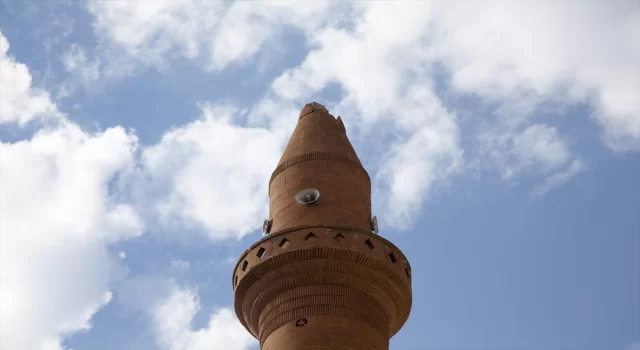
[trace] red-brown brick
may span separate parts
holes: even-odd
[[[241,256],[235,268],[232,280],[235,296],[235,310],[242,324],[259,340],[263,350],[299,350],[303,349],[328,350],[388,350],[389,340],[407,320],[412,304],[411,279],[411,267],[402,252],[390,242],[371,232],[371,182],[346,135],[345,127],[341,118],[336,119],[323,108],[308,104],[302,110],[295,130],[271,178],[269,185],[271,233],[254,244]],[[295,195],[304,188],[317,188],[321,197],[314,203],[305,205],[296,202]]]

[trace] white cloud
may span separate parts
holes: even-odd
[[[92,134],[86,133],[59,113],[57,122],[39,131],[31,138],[13,143],[0,142],[0,335],[2,350],[25,349],[61,349],[61,343],[66,335],[90,328],[90,320],[95,312],[109,302],[111,284],[126,272],[114,253],[109,251],[109,244],[139,235],[142,230],[142,224],[130,205],[116,201],[108,192],[108,183],[115,174],[132,165],[137,139],[119,127]],[[2,121],[22,124],[56,110],[47,93],[30,87],[30,74],[26,66],[2,56],[0,75],[2,86]],[[0,36],[3,55],[8,45],[5,38]]]
[[[326,0],[306,1],[303,7],[293,1],[261,2],[234,2],[225,13],[210,43],[211,57],[210,66],[214,69],[221,69],[230,63],[236,61],[244,61],[250,58],[260,51],[268,40],[278,34],[280,29],[288,24],[311,31],[326,21],[332,3]]]
[[[424,49],[422,45],[431,19],[428,3],[413,3],[409,6],[388,2],[370,2],[353,5],[357,16],[352,30],[328,27],[307,34],[314,48],[299,66],[285,72],[273,82],[272,89],[275,97],[300,103],[330,84],[337,83],[342,88],[343,98],[336,107],[343,114],[350,128],[361,128],[363,144],[370,146],[370,139],[379,137],[391,139],[388,154],[381,159],[375,182],[382,194],[386,216],[382,217],[385,222],[397,227],[409,227],[417,216],[431,189],[437,184],[459,171],[463,163],[458,130],[454,114],[447,111],[433,91],[429,70],[420,60]],[[383,135],[371,136],[380,132],[376,127],[384,124]]]
[[[540,102],[551,99],[590,103],[596,110],[593,116],[603,127],[605,143],[617,150],[640,150],[640,62],[640,4],[636,1],[621,1],[612,7],[598,1],[567,0],[558,2],[538,1],[520,1],[514,2],[494,1],[472,2],[463,6],[442,3],[435,7],[434,35],[430,55],[445,65],[451,73],[453,86],[460,91],[474,93],[496,101],[519,100],[523,94],[533,93]]]
[[[62,86],[62,98],[74,93],[75,85],[79,81],[87,86],[85,78],[96,80],[100,78],[102,83],[120,79],[137,74],[148,67],[164,68],[170,60],[179,58],[198,59],[203,51],[203,43],[213,34],[225,7],[223,0],[194,0],[158,1],[147,0],[135,1],[108,1],[92,0],[87,3],[87,9],[93,16],[92,26],[99,43],[90,50],[73,44],[62,63],[68,66],[68,56],[83,63],[71,70],[73,77]],[[86,60],[87,51],[91,52],[96,58]],[[85,56],[78,54],[81,49]]]
[[[521,133],[517,135],[513,141],[513,151],[519,159],[518,166],[525,167],[541,166],[543,172],[547,172],[564,164],[569,160],[571,156],[566,143],[562,141],[557,132],[556,128],[541,124],[535,124],[528,127]]]
[[[127,54],[152,64],[159,63],[164,59],[163,55],[177,55],[192,58],[198,55],[203,37],[210,33],[218,21],[223,5],[223,1],[183,0],[177,1],[92,1],[88,3],[88,8],[95,18],[93,25],[96,33],[110,40]]]
[[[582,163],[553,126],[532,123],[532,114],[540,109],[544,103],[590,103],[597,109],[593,117],[604,125],[606,143],[616,150],[633,149],[640,141],[640,54],[637,26],[640,8],[630,3],[613,10],[600,10],[598,4],[566,1],[561,4],[522,2],[501,6],[496,3],[476,3],[465,7],[425,3],[402,4],[378,2],[354,5],[360,11],[353,30],[324,28],[308,36],[317,49],[310,52],[300,66],[288,71],[273,82],[274,91],[283,99],[301,100],[334,82],[340,84],[345,94],[340,107],[355,107],[354,112],[363,118],[365,129],[373,122],[395,116],[397,129],[408,123],[420,130],[421,113],[403,114],[407,102],[405,86],[429,85],[433,64],[442,63],[451,74],[453,89],[463,93],[473,93],[502,104],[495,121],[489,123],[495,130],[482,134],[480,146],[489,157],[481,161],[498,167],[505,179],[513,180],[515,175],[536,174],[548,177],[535,192],[539,195],[557,186],[582,169]],[[382,171],[386,178],[403,178],[402,187],[398,181],[388,193],[395,208],[416,208],[416,200],[431,187],[431,182],[450,165],[445,162],[436,162],[425,153],[426,159],[418,156],[396,158],[396,176],[389,175],[391,168]],[[451,136],[447,143],[450,160],[459,150],[454,132],[441,134]],[[405,192],[407,201],[400,201],[393,193]],[[417,159],[433,166],[418,169]],[[434,107],[441,104],[436,98],[431,100]],[[394,215],[408,220],[412,215]],[[400,132],[404,140],[412,137]],[[432,126],[433,119],[424,126]]]
[[[540,197],[542,196],[551,190],[560,186],[565,183],[574,176],[579,173],[585,170],[586,167],[580,159],[576,159],[564,169],[549,176],[540,184],[536,187],[532,193],[532,196],[536,197]]]
[[[433,93],[434,70],[441,64],[450,75],[452,92],[475,94],[500,105],[495,120],[487,121],[494,131],[484,132],[480,138],[483,159],[476,160],[498,168],[504,179],[514,180],[516,175],[533,174],[544,177],[546,192],[577,173],[578,157],[550,121],[548,126],[535,121],[532,115],[548,102],[564,104],[587,103],[594,107],[592,118],[602,125],[604,143],[616,150],[640,149],[640,47],[639,28],[640,8],[632,0],[611,8],[595,1],[533,2],[504,3],[499,1],[467,4],[463,7],[442,3],[342,2],[318,1],[301,7],[289,2],[250,4],[191,1],[187,2],[92,2],[88,7],[95,17],[94,28],[111,46],[146,64],[158,64],[177,56],[193,59],[205,57],[203,64],[208,68],[221,69],[233,62],[247,61],[258,53],[287,26],[296,27],[306,35],[311,50],[300,64],[274,80],[267,98],[256,105],[253,110],[270,110],[258,116],[251,116],[250,121],[271,127],[269,134],[285,126],[289,119],[274,111],[274,106],[300,105],[329,85],[338,83],[344,95],[333,106],[349,117],[349,124],[363,139],[378,132],[375,127],[385,125],[384,137],[392,139],[391,153],[385,158],[395,167],[379,171],[376,182],[387,195],[385,202],[397,210],[388,220],[400,226],[412,220],[432,188],[456,173],[463,162],[455,111],[447,112],[442,103]],[[174,190],[166,203],[165,218],[179,216],[208,227],[214,238],[241,235],[222,221],[203,214],[214,207],[211,200],[197,194],[196,186],[202,179],[190,178],[187,170],[180,171],[181,180],[174,181]],[[256,131],[233,126],[233,132],[242,133]],[[183,166],[195,169],[203,163],[197,161]],[[343,21],[343,14],[351,16],[350,21]],[[420,94],[414,93],[422,89],[431,90]],[[419,148],[416,155],[410,147]],[[227,191],[218,194],[228,198]]]
[[[308,34],[311,43],[315,49],[311,50],[299,66],[286,72],[274,81],[273,90],[279,97],[290,100],[302,100],[331,83],[340,83],[345,95],[342,104],[355,106],[367,122],[374,122],[390,114],[397,105],[399,97],[405,92],[406,87],[415,82],[429,83],[414,59],[419,43],[429,23],[429,12],[427,3],[412,3],[413,6],[402,6],[397,3],[381,2],[371,2],[357,5],[357,17],[353,31],[328,26]],[[402,19],[403,26],[397,26],[398,19]]]
[[[153,322],[155,329],[157,343],[161,349],[172,350],[242,350],[252,348],[257,345],[255,340],[237,319],[231,308],[221,308],[211,314],[207,326],[201,329],[193,330],[191,326],[191,321],[200,308],[198,297],[196,292],[187,288],[181,288],[174,285],[167,297],[162,299],[152,310]]]
[[[371,140],[371,134],[390,139],[389,152],[382,156],[374,179],[388,210],[387,222],[398,227],[409,227],[432,189],[460,171],[464,163],[456,115],[434,94],[432,65],[441,63],[450,72],[455,92],[476,94],[502,105],[490,129],[480,136],[483,160],[499,170],[506,181],[528,173],[545,179],[531,194],[539,197],[586,168],[563,132],[532,117],[538,107],[548,101],[591,104],[596,109],[592,117],[603,126],[605,143],[617,151],[640,149],[640,8],[633,1],[614,7],[586,1],[467,3],[465,7],[428,3],[358,2],[348,9],[356,20],[346,25],[334,10],[347,6],[324,0],[297,7],[294,2],[233,3],[205,1],[94,1],[88,4],[101,45],[93,62],[84,48],[74,45],[62,59],[66,69],[86,82],[130,73],[136,64],[161,65],[171,58],[203,59],[205,67],[220,70],[232,63],[250,60],[287,25],[303,30],[311,49],[302,63],[275,79],[266,98],[256,104],[250,112],[223,106],[204,106],[201,120],[166,132],[159,143],[142,150],[141,169],[134,181],[135,197],[150,208],[165,223],[204,228],[211,239],[238,238],[257,227],[267,212],[267,184],[302,102],[331,84],[339,84],[344,96],[332,105],[348,118],[348,129],[360,131],[354,141]],[[64,336],[90,327],[91,316],[111,299],[110,285],[124,274],[122,261],[127,255],[109,252],[109,244],[139,235],[143,227],[133,208],[112,198],[107,187],[113,176],[133,166],[137,144],[136,138],[119,127],[90,135],[62,117],[46,91],[33,87],[28,68],[8,55],[9,42],[0,33],[0,123],[25,124],[36,119],[57,118],[59,123],[22,142],[0,144],[0,273],[1,345],[14,348],[58,349]],[[247,348],[253,341],[226,307],[211,315],[208,327],[194,331],[189,324],[200,308],[196,292],[172,284],[165,298],[152,305],[158,343],[163,349]],[[174,268],[188,268],[188,263],[175,260]],[[246,116],[249,127],[237,125]]]
[[[309,28],[317,26],[326,16],[330,1],[310,1],[299,7],[293,1],[262,2],[248,3],[244,2],[202,1],[177,0],[179,1],[90,1],[88,8],[95,18],[93,26],[97,34],[106,41],[110,49],[105,51],[111,60],[122,61],[119,53],[114,55],[108,50],[122,51],[127,57],[145,65],[162,65],[167,58],[184,57],[190,59],[204,58],[207,67],[218,71],[233,62],[242,62],[254,56],[263,46],[268,39],[279,33],[279,29],[288,24]]]
[[[190,262],[185,260],[178,259],[171,257],[171,265],[170,269],[175,271],[178,272],[183,272],[189,269],[190,267]]]
[[[567,144],[560,136],[556,128],[542,124],[532,124],[518,129],[500,128],[487,130],[479,135],[480,144],[484,147],[482,151],[486,152],[486,157],[491,161],[493,166],[501,170],[502,179],[509,180],[523,174],[537,174],[546,175],[560,168],[574,157]]]
[[[113,175],[131,163],[136,140],[119,127],[97,134],[87,134],[71,123],[63,122],[57,129],[40,131],[32,139],[15,143],[1,143],[0,170],[0,268],[1,285],[0,290],[0,337],[4,349],[57,349],[63,337],[76,331],[90,328],[90,317],[110,300],[110,285],[125,272],[115,256],[108,249],[108,244],[141,234],[141,223],[130,206],[115,201],[108,195],[107,184]]]
[[[430,89],[420,86],[413,86],[406,97],[407,101],[400,104],[406,107],[397,112],[399,125],[406,131],[391,146],[389,152],[381,161],[383,165],[376,175],[377,184],[386,198],[385,214],[383,218],[386,222],[396,227],[406,228],[411,226],[426,199],[425,195],[437,184],[462,170],[463,160],[463,150],[458,146],[459,137],[455,117],[440,105],[439,101]],[[405,120],[404,116],[414,116]]]
[[[119,290],[119,301],[125,308],[140,311],[150,317],[153,335],[158,349],[167,350],[242,350],[257,348],[257,342],[253,337],[240,323],[231,308],[223,307],[212,311],[205,327],[198,329],[192,328],[192,322],[198,313],[203,312],[197,291],[187,286],[180,286],[173,280],[158,276],[139,276],[129,278]]]
[[[100,57],[93,59],[89,58],[85,49],[77,44],[72,44],[68,50],[62,55],[62,62],[67,73],[69,73],[73,79],[66,81],[60,88],[61,92],[59,97],[66,97],[73,94],[75,90],[75,84],[79,83],[83,85],[85,89],[95,86],[94,82],[101,78],[101,65],[102,65]]]
[[[54,103],[51,101],[49,93],[41,89],[36,88],[32,86],[32,77],[26,65],[16,62],[16,60],[8,55],[9,42],[0,31],[0,124],[11,123],[18,123],[21,127],[33,120],[58,117],[59,113]]]
[[[160,214],[160,220],[167,225],[177,224],[204,228],[212,239],[240,237],[256,228],[268,212],[267,189],[269,176],[275,168],[286,139],[281,134],[262,128],[245,128],[232,124],[233,117],[241,117],[245,112],[230,107],[218,106],[203,106],[203,118],[183,127],[168,131],[159,143],[144,150],[142,157],[144,172],[139,174],[138,183],[141,197],[150,196],[155,212]]]
[[[280,77],[274,84],[279,95],[287,99],[303,98],[333,81],[339,82],[346,90],[345,102],[354,102],[365,118],[376,118],[392,108],[397,93],[410,83],[407,77],[435,63],[442,63],[451,73],[453,86],[461,92],[474,93],[499,102],[534,98],[538,102],[553,99],[591,103],[595,108],[593,118],[604,127],[604,141],[615,150],[631,150],[640,148],[640,48],[640,6],[634,1],[622,1],[619,6],[611,7],[596,1],[569,1],[559,2],[522,1],[506,4],[500,1],[468,4],[462,7],[443,3],[390,3],[378,2],[346,4],[328,1],[317,1],[297,7],[294,2],[248,4],[238,1],[227,8],[220,2],[186,1],[164,2],[92,2],[89,7],[96,19],[94,25],[97,33],[124,49],[130,56],[143,57],[145,61],[158,62],[171,52],[177,52],[186,57],[194,58],[204,49],[210,52],[209,66],[219,69],[234,61],[244,61],[260,51],[265,42],[285,26],[298,27],[305,32],[312,46],[322,48],[313,51],[298,68]],[[355,29],[342,29],[341,16],[344,12],[355,16]]]
[[[571,148],[567,140],[561,137],[556,128],[545,124],[532,124],[525,121],[519,120],[511,125],[507,125],[498,123],[482,131],[478,136],[480,157],[474,162],[486,163],[482,166],[498,170],[503,180],[513,182],[520,176],[544,176],[543,182],[537,185],[531,194],[535,197],[539,197],[569,181],[572,177],[585,170],[585,163]]]

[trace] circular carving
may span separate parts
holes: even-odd
[[[296,319],[295,325],[296,323],[296,327],[301,327],[305,326],[308,322],[306,318],[301,318],[297,320]]]

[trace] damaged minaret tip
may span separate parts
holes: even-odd
[[[264,237],[249,248],[239,259],[232,278],[237,316],[246,329],[258,339],[262,350],[341,349],[389,349],[389,339],[406,323],[412,305],[411,268],[406,258],[398,248],[378,234],[377,219],[371,214],[371,181],[347,136],[342,119],[333,117],[323,105],[314,102],[303,106],[295,130],[269,182],[269,217],[263,224]]]

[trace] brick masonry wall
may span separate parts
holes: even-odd
[[[364,229],[370,229],[371,209],[371,185],[369,176],[363,167],[346,135],[346,132],[341,120],[337,120],[325,111],[314,111],[306,106],[301,113],[299,121],[278,165],[271,178],[269,187],[270,199],[270,215],[273,232],[302,224],[314,223],[348,225]],[[309,206],[301,205],[295,201],[295,194],[306,188],[315,188],[319,190],[321,200]]]
[[[301,318],[292,323],[287,323],[269,335],[262,345],[262,350],[298,350],[302,349],[325,350],[377,350],[388,349],[389,339],[381,335],[367,324],[356,321],[346,317],[320,315]]]
[[[271,183],[270,216],[273,221],[272,228],[273,232],[303,224],[320,224],[353,226],[363,229],[370,229],[371,207],[371,199],[370,185],[367,180],[366,173],[359,171],[351,164],[337,160],[313,160],[295,164],[283,170]],[[296,202],[295,195],[301,190],[306,188],[317,188],[320,193],[320,199],[316,202],[309,205],[302,205]]]
[[[242,324],[259,340],[263,350],[340,349],[372,349],[381,350],[388,349],[389,338],[399,330],[408,318],[412,303],[411,280],[411,268],[406,258],[399,249],[386,239],[371,232],[371,187],[370,180],[349,142],[341,118],[335,119],[325,110],[316,111],[308,105],[303,109],[296,129],[270,181],[270,202],[271,234],[258,241],[243,253],[235,267],[232,282],[235,295],[235,310]],[[295,202],[295,193],[306,188],[317,188],[321,193],[317,202],[305,205]]]

